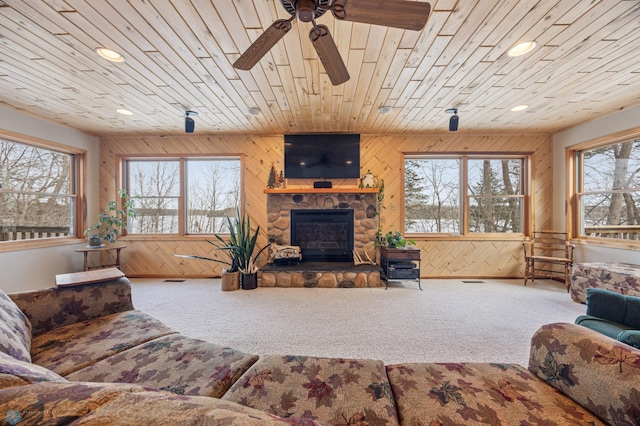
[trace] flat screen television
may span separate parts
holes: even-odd
[[[284,135],[284,173],[286,178],[306,178],[321,179],[344,178],[360,178],[360,134],[306,134],[304,135]]]

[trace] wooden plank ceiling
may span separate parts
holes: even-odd
[[[343,85],[332,86],[307,36],[312,25],[295,21],[292,29],[251,71],[237,71],[231,64],[276,19],[290,17],[277,0],[0,0],[0,104],[94,134],[178,134],[184,132],[184,110],[196,110],[196,133],[234,133],[258,135],[321,132],[348,132],[376,134],[447,131],[447,108],[457,107],[460,115],[460,131],[514,131],[551,132],[640,104],[640,2],[635,0],[431,0],[432,12],[424,30],[418,32],[340,21],[328,13],[317,20],[330,28],[352,79]],[[538,48],[528,55],[514,58],[505,55],[508,49],[523,40],[537,40]],[[110,63],[97,56],[93,49],[102,46],[117,50],[127,59],[122,63]],[[518,104],[530,105],[523,113],[509,111]],[[117,107],[133,111],[132,117],[116,114]],[[380,106],[394,107],[388,115],[377,114]],[[245,111],[252,106],[262,110],[254,117]]]

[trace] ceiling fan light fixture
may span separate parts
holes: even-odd
[[[537,46],[537,41],[527,41],[518,44],[511,48],[506,54],[511,57],[516,57],[524,55],[534,50]]]
[[[529,108],[529,105],[525,104],[521,104],[521,105],[514,106],[511,110],[512,112],[516,112],[523,111]]]
[[[250,115],[255,116],[259,115],[261,112],[261,110],[257,107],[250,107],[245,109],[245,112]]]
[[[120,63],[125,61],[124,57],[118,52],[108,48],[100,47],[95,49],[95,52],[102,58],[112,62]]]
[[[295,7],[296,11],[296,16],[300,21],[305,22],[311,22],[315,18],[316,10],[316,6],[314,0],[298,0]]]
[[[129,116],[133,115],[133,112],[127,109],[123,108],[119,108],[115,110],[117,111],[116,112],[122,115]]]
[[[380,106],[377,111],[381,115],[386,115],[390,113],[393,109],[393,107],[389,106]]]

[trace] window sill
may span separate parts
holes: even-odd
[[[438,241],[516,241],[521,242],[529,239],[522,234],[480,234],[462,235],[440,234],[405,234],[403,238],[418,241],[440,240]]]
[[[44,248],[55,247],[85,243],[86,240],[73,237],[62,237],[58,238],[39,239],[29,240],[6,241],[0,242],[0,253]]]
[[[628,240],[616,240],[600,238],[587,238],[584,237],[580,238],[575,238],[570,241],[577,245],[589,245],[594,246],[611,248],[625,250],[636,251],[640,251],[640,242],[636,241]]]

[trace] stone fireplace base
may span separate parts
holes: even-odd
[[[381,267],[377,266],[365,265],[357,265],[347,262],[304,262],[295,266],[283,266],[267,265],[261,268],[261,287],[295,287],[300,288],[304,287],[339,288],[355,288],[380,287],[384,285],[380,278]]]

